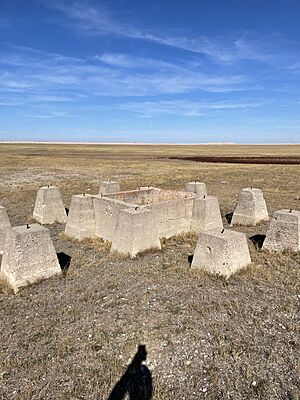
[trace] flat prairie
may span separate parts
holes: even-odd
[[[63,236],[64,226],[59,224],[49,226],[57,253],[71,257],[69,268],[61,276],[24,288],[15,296],[2,281],[0,285],[0,399],[47,399],[52,400],[107,399],[134,356],[139,345],[145,345],[147,352],[146,364],[152,376],[152,395],[130,398],[159,400],[174,399],[228,399],[232,400],[259,399],[300,399],[300,253],[272,253],[261,251],[253,236],[265,234],[268,223],[263,223],[254,227],[235,227],[247,235],[252,261],[251,266],[226,279],[190,269],[190,260],[197,242],[197,235],[187,234],[162,241],[162,250],[145,252],[133,260],[109,254],[110,243],[97,240],[74,241]],[[51,184],[59,187],[67,208],[72,195],[80,193],[97,194],[101,179],[117,180],[125,190],[147,185],[171,189],[183,189],[186,182],[193,180],[206,182],[209,194],[218,196],[224,225],[228,227],[226,215],[233,211],[240,189],[251,186],[263,189],[270,216],[276,210],[283,208],[300,209],[300,145],[139,145],[45,144],[0,144],[0,205],[5,206],[13,226],[33,222],[32,214],[36,193],[40,186]]]

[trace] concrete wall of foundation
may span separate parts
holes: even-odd
[[[168,238],[175,235],[188,232],[192,230],[192,221],[194,222],[195,218],[201,220],[204,216],[198,214],[194,206],[196,194],[179,191],[161,190],[153,187],[147,188],[144,187],[137,190],[100,195],[91,196],[92,198],[94,213],[95,236],[113,242],[115,230],[119,219],[120,212],[126,209],[141,208],[145,208],[151,211],[153,217],[153,221],[156,225],[158,232],[160,238],[164,237]],[[76,238],[80,239],[79,233]]]
[[[194,198],[186,198],[180,199],[181,198],[173,200],[167,201],[160,203],[155,203],[147,205],[147,208],[151,210],[155,219],[157,225],[158,233],[160,238],[164,237],[168,238],[175,235],[188,232],[190,231],[193,211]]]
[[[142,205],[154,202],[154,201],[158,201],[159,195],[161,191],[159,189],[151,187],[147,188],[142,188],[135,190],[129,191],[125,191],[103,195],[103,198],[104,197],[117,200],[122,201],[126,203],[131,203],[139,205]]]

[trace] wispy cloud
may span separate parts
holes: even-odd
[[[189,63],[185,61],[185,65],[179,61],[176,64],[156,59],[129,55],[130,54],[116,53],[104,53],[101,55],[96,55],[95,59],[105,64],[112,66],[123,68],[138,69],[136,68],[151,69],[158,69],[163,70],[167,69],[180,70],[185,70],[194,66],[193,63]],[[200,64],[196,64],[197,66]]]
[[[0,77],[3,83],[0,91],[0,95],[10,94],[12,96],[17,92],[29,102],[39,101],[48,102],[66,102],[72,100],[95,97],[112,96],[152,96],[160,94],[190,93],[195,91],[224,92],[239,90],[248,83],[242,75],[229,73],[206,73],[188,63],[182,65],[162,62],[158,60],[135,57],[127,55],[107,54],[93,58],[75,58],[22,47],[17,47],[0,55],[0,65],[3,71]],[[133,70],[128,67],[136,66]]]
[[[30,95],[28,98],[29,101],[35,103],[67,103],[76,101],[76,98],[69,96],[52,95],[42,94],[37,94],[35,95]],[[81,96],[77,96],[77,99],[83,97]]]
[[[26,114],[26,116],[31,118],[38,119],[58,118],[70,116],[66,113],[68,112],[60,111],[49,111],[49,112],[42,114]]]
[[[202,102],[183,100],[174,100],[170,101],[161,101],[153,102],[149,101],[143,102],[132,102],[125,104],[116,105],[115,108],[139,114],[145,117],[150,117],[160,115],[174,115],[188,117],[196,117],[204,115],[211,111],[244,109],[262,106],[265,102],[247,102],[243,101],[235,102]]]
[[[1,100],[0,101],[0,106],[8,107],[12,107],[21,105],[24,103],[16,101],[12,100],[7,101]]]
[[[167,33],[163,33],[163,29],[155,31],[146,27],[141,27],[120,21],[102,2],[97,2],[97,7],[85,2],[81,2],[74,0],[58,0],[50,3],[46,2],[47,6],[65,15],[73,24],[75,28],[89,35],[113,35],[126,38],[135,39],[156,43],[162,45],[171,47],[206,56],[216,62],[223,64],[233,64],[245,60],[254,60],[273,64],[278,55],[283,53],[288,54],[282,49],[278,49],[276,44],[282,42],[282,38],[278,35],[272,34],[261,36],[257,36],[242,32],[235,35],[210,37],[206,36],[179,35],[171,32]],[[125,61],[120,58],[119,62]]]

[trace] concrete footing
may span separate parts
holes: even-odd
[[[120,184],[114,181],[104,181],[100,183],[99,194],[106,194],[120,192]]]
[[[207,190],[206,185],[205,183],[194,181],[196,182],[188,182],[186,185],[186,191],[191,192],[197,195],[203,197],[201,196],[207,195]]]
[[[11,228],[8,232],[6,237],[4,251],[1,266],[1,274],[16,293],[20,287],[48,278],[61,273],[61,269],[58,260],[48,229],[38,224],[34,224],[29,226],[20,226]]]
[[[49,186],[47,187],[42,187],[38,190],[33,213],[33,217],[41,224],[52,224],[56,222],[63,223],[67,222],[67,217],[63,201],[58,187]]]
[[[191,222],[191,230],[197,233],[202,231],[206,231],[216,229],[223,229],[223,224],[220,211],[219,204],[217,197],[213,196],[208,196],[204,195],[203,197],[199,197],[199,196],[194,199],[192,219]]]
[[[117,252],[124,255],[128,255],[132,258],[136,256],[139,253],[149,249],[161,249],[159,237],[156,224],[154,220],[153,213],[145,208],[134,207],[136,208],[130,209],[122,210],[119,215],[112,243],[111,252]]]
[[[81,194],[72,196],[68,217],[65,229],[65,234],[68,236],[78,240],[82,240],[88,238],[95,238],[95,219],[93,201],[93,196],[88,194]]]
[[[221,230],[219,229],[206,232],[200,232],[192,263],[192,268],[197,268],[205,270],[209,272],[221,275],[227,278],[240,269],[245,267],[251,263],[251,260],[247,243],[246,234],[226,229]]]
[[[266,235],[262,248],[268,250],[273,251],[277,251],[290,250],[296,252],[300,251],[300,211],[294,210],[282,209],[284,210],[275,211],[272,218],[268,229]]]
[[[263,192],[259,189],[249,188],[245,188],[240,192],[238,202],[233,214],[231,222],[232,225],[250,225],[254,226],[258,223],[262,221],[268,221],[269,218],[266,203],[263,196]]]
[[[0,206],[0,254],[4,253],[3,252],[5,240],[7,233],[11,226],[10,221],[7,214],[6,210],[4,207]]]

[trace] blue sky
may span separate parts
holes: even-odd
[[[177,143],[234,142],[240,143],[283,142],[291,143],[300,142],[300,4],[299,0],[173,0],[105,0],[29,0],[0,0],[0,140],[38,140],[124,142],[173,142]]]

